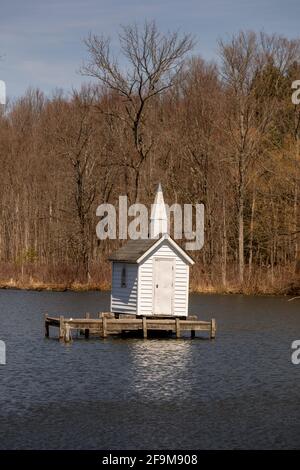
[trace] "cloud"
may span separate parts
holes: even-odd
[[[268,32],[279,32],[289,37],[298,36],[298,19],[300,15],[300,3],[296,0],[286,0],[283,9],[281,0],[189,0],[53,0],[12,0],[1,3],[0,16],[0,54],[4,55],[4,60],[0,62],[0,79],[5,80],[9,95],[14,97],[23,93],[30,86],[38,86],[48,94],[54,87],[64,87],[79,86],[85,79],[76,73],[87,54],[83,41],[90,31],[107,34],[115,38],[120,25],[135,21],[142,22],[146,19],[156,19],[159,27],[163,30],[180,30],[194,34],[198,40],[196,53],[201,53],[207,60],[216,57],[216,40],[227,33],[231,34],[240,29],[264,30]]]

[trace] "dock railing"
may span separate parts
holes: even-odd
[[[211,340],[216,337],[216,324],[215,319],[208,321],[199,321],[196,316],[190,316],[185,319],[178,318],[158,318],[145,316],[140,318],[127,315],[116,319],[112,314],[102,313],[96,318],[91,318],[89,314],[86,314],[85,318],[65,318],[64,316],[52,317],[46,314],[45,317],[45,336],[49,337],[50,331],[50,327],[57,327],[59,330],[59,338],[67,342],[71,341],[72,337],[71,332],[74,330],[80,331],[87,339],[90,334],[95,334],[102,338],[106,338],[109,335],[120,334],[126,332],[136,332],[141,331],[143,338],[147,338],[149,331],[162,331],[175,333],[176,338],[180,338],[183,331],[190,331],[191,338],[195,338],[196,332],[202,331],[209,332]]]

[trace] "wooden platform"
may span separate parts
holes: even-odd
[[[144,317],[140,318],[127,315],[120,315],[118,319],[112,313],[100,313],[97,318],[92,318],[87,313],[85,318],[65,318],[64,316],[56,317],[51,317],[45,314],[45,336],[49,338],[49,332],[50,326],[59,328],[59,338],[67,342],[71,341],[72,337],[72,330],[77,330],[84,334],[87,339],[90,334],[95,334],[102,338],[106,338],[108,335],[121,334],[127,332],[142,332],[143,337],[147,338],[148,331],[162,331],[175,333],[176,338],[180,338],[182,331],[190,331],[191,337],[194,338],[197,331],[205,331],[209,333],[211,339],[215,338],[216,334],[216,323],[214,319],[210,321],[199,321],[196,316],[190,316],[186,319],[172,318],[162,318]]]

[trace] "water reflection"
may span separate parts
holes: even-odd
[[[135,393],[141,394],[149,399],[168,399],[178,397],[179,391],[181,399],[189,390],[189,384],[187,372],[192,352],[192,342],[187,340],[163,340],[149,340],[137,342],[132,345],[131,353],[134,370],[134,374],[132,384]]]

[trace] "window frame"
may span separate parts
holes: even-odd
[[[127,288],[127,266],[126,264],[122,264],[121,273],[121,288]]]

